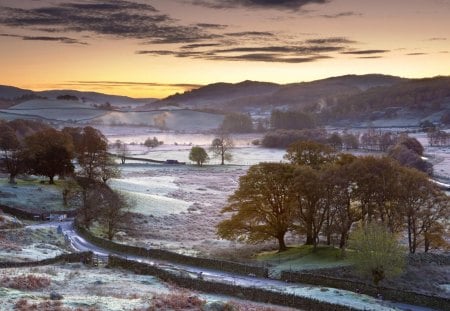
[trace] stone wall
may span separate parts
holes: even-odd
[[[73,217],[77,214],[75,210],[48,211],[44,211],[39,209],[28,209],[17,207],[13,207],[4,205],[0,205],[0,209],[5,213],[7,213],[22,219],[31,220],[46,220],[52,214],[58,214],[60,215],[65,214],[69,217]]]
[[[441,297],[421,294],[414,292],[405,291],[397,289],[384,287],[378,287],[365,283],[327,276],[314,273],[293,272],[289,271],[283,271],[281,274],[281,279],[290,282],[296,282],[314,285],[337,288],[355,292],[357,290],[361,293],[375,297],[380,293],[384,299],[410,304],[423,306],[440,310],[450,310],[450,299]]]
[[[268,268],[263,266],[258,266],[248,265],[240,263],[213,259],[189,256],[184,255],[164,250],[156,249],[149,249],[138,247],[121,244],[97,237],[92,234],[81,226],[75,225],[77,232],[87,240],[106,249],[126,255],[131,255],[168,261],[181,264],[195,266],[207,269],[213,269],[230,272],[243,275],[252,275],[260,277],[268,277]]]
[[[317,300],[313,298],[296,296],[291,294],[267,290],[262,288],[248,287],[199,279],[179,274],[172,273],[157,267],[157,266],[124,259],[114,256],[109,256],[109,267],[121,268],[132,271],[139,274],[150,275],[157,277],[164,281],[172,283],[185,288],[220,295],[227,295],[257,302],[269,303],[296,308],[304,310],[328,311],[333,310],[337,311],[352,310],[357,310],[352,308],[340,305],[337,305]]]
[[[91,252],[81,252],[79,253],[64,254],[51,258],[45,259],[40,261],[20,262],[0,262],[0,268],[14,268],[27,267],[42,266],[49,265],[62,262],[73,263],[81,262],[84,263],[92,263],[93,253]]]

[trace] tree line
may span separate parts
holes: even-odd
[[[431,164],[425,161],[422,157],[424,149],[418,140],[409,136],[405,133],[396,133],[389,131],[382,131],[369,128],[365,133],[352,133],[347,131],[330,133],[321,127],[316,129],[294,130],[279,130],[270,132],[265,135],[262,141],[263,146],[269,148],[285,148],[294,142],[299,141],[312,141],[329,146],[338,151],[359,149],[368,151],[385,152],[391,157],[403,165],[414,168],[431,175],[433,171]]]
[[[393,233],[403,233],[407,236],[409,251],[414,254],[420,246],[426,251],[446,245],[444,235],[449,225],[450,207],[448,197],[429,180],[427,175],[414,169],[402,166],[391,158],[370,156],[358,157],[349,154],[339,153],[329,146],[312,141],[301,141],[290,145],[285,156],[289,163],[261,163],[250,168],[246,175],[240,178],[239,187],[229,199],[229,204],[221,211],[230,217],[218,224],[218,235],[223,238],[254,243],[271,239],[278,241],[279,252],[286,250],[285,236],[289,233],[303,237],[308,245],[318,246],[319,238],[323,237],[328,245],[332,243],[333,237],[338,239],[340,248],[346,247],[349,234],[357,223],[367,224],[374,222],[382,223]]]

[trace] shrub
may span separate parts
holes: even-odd
[[[14,306],[14,310],[21,311],[96,311],[97,309],[93,307],[87,308],[78,308],[74,309],[63,306],[62,302],[58,301],[51,301],[47,300],[37,303],[31,303],[25,299],[22,298],[17,301]]]
[[[51,285],[51,280],[47,277],[30,274],[28,275],[22,275],[11,277],[7,277],[9,276],[3,277],[0,281],[0,285],[6,287],[21,290],[35,290],[42,289],[47,287]]]
[[[147,309],[148,311],[159,310],[192,310],[195,308],[201,309],[200,308],[205,302],[198,297],[188,292],[178,292],[176,293],[157,295],[153,297],[150,307]]]

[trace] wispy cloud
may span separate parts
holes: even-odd
[[[204,86],[201,84],[195,84],[177,83],[173,84],[167,83],[142,82],[117,81],[68,81],[60,85],[73,86],[88,86],[86,85],[93,86],[132,86],[155,87],[175,87],[187,89],[193,89],[198,88]]]
[[[448,39],[444,37],[435,37],[427,39],[427,41],[445,41]]]
[[[284,10],[298,10],[304,6],[311,4],[324,4],[332,0],[184,0],[187,2],[197,5],[210,8],[217,9],[226,9],[242,7],[255,8],[277,9]]]
[[[251,31],[246,31],[244,32],[237,32],[227,33],[223,34],[226,36],[235,37],[273,37],[276,35],[274,33],[270,32]]]
[[[253,53],[249,54],[245,54],[233,56],[221,55],[214,55],[207,58],[212,60],[229,61],[237,61],[266,62],[287,63],[303,63],[314,62],[323,59],[330,58],[332,57],[320,55],[305,57],[288,57],[277,54],[267,53]]]
[[[414,56],[427,55],[427,53],[421,52],[415,52],[411,53],[408,53],[405,55],[410,56]]]
[[[382,56],[361,56],[356,58],[360,59],[379,59],[384,57]]]
[[[195,26],[203,28],[212,29],[224,29],[228,27],[228,25],[219,24],[205,23],[199,23],[195,24]]]
[[[346,11],[348,12],[343,12],[332,14],[324,14],[319,16],[321,17],[331,19],[343,18],[344,17],[361,16],[364,14],[360,13],[359,13],[351,11]]]
[[[54,42],[58,42],[66,44],[74,44],[87,45],[87,43],[85,42],[79,41],[79,40],[67,37],[61,37],[41,36],[25,36],[12,34],[8,34],[2,33],[0,36],[4,37],[8,37],[19,38],[26,41],[41,41]]]
[[[390,50],[372,49],[374,50],[355,50],[342,52],[341,54],[358,55],[376,54],[382,54],[390,52]]]
[[[326,38],[318,38],[306,40],[305,43],[310,44],[352,44],[357,43],[357,42],[344,37],[328,37]]]

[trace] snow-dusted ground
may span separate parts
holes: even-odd
[[[9,184],[7,178],[2,178],[0,181],[0,204],[17,207],[26,207],[34,209],[51,210],[61,210],[65,209],[62,200],[62,189],[56,185],[43,185],[39,184],[39,179],[33,179],[28,181],[18,180],[18,184],[14,185]]]
[[[175,166],[154,164],[147,164],[129,161],[122,168],[122,179],[110,181],[112,187],[122,191],[132,199],[134,212],[144,214],[135,219],[135,233],[124,239],[130,242],[148,246],[166,248],[187,253],[191,252],[210,253],[210,251],[237,245],[217,238],[215,226],[224,218],[220,212],[227,202],[227,198],[237,189],[239,177],[245,174],[250,165],[266,161],[283,161],[284,150],[258,147],[251,144],[253,140],[262,138],[260,134],[233,135],[236,148],[232,150],[233,160],[224,166],[218,165],[219,161],[209,152],[211,159],[209,163],[203,167],[192,165]],[[188,157],[191,146],[199,145],[207,149],[214,137],[214,134],[190,134],[146,132],[135,128],[129,128],[133,133],[128,133],[123,127],[116,134],[110,126],[106,133],[111,143],[117,139],[134,144],[129,146],[132,154],[139,157],[160,160],[173,159],[190,164]],[[422,142],[435,165],[435,172],[440,176],[450,178],[450,155],[449,148],[429,148],[425,134],[412,134]],[[154,136],[163,141],[164,145],[151,149],[140,145],[146,138]]]
[[[34,275],[51,279],[51,286],[38,290],[18,290],[0,286],[0,310],[13,310],[16,303],[21,299],[26,299],[30,304],[42,302],[49,297],[52,291],[60,294],[65,298],[61,301],[63,307],[73,309],[77,308],[114,311],[131,310],[146,310],[151,304],[152,298],[159,295],[179,293],[184,293],[188,296],[197,296],[206,302],[227,302],[232,301],[241,306],[246,306],[241,310],[258,310],[289,311],[293,309],[264,304],[253,303],[229,297],[194,293],[177,288],[164,283],[152,276],[139,275],[122,270],[99,268],[91,268],[78,264],[63,264],[36,268],[10,269],[0,270],[0,280],[4,277],[12,277],[22,275]]]
[[[0,261],[37,261],[57,256],[69,252],[69,247],[66,243],[62,235],[58,234],[56,228],[42,228],[34,229],[24,228],[6,229],[0,230]]]

